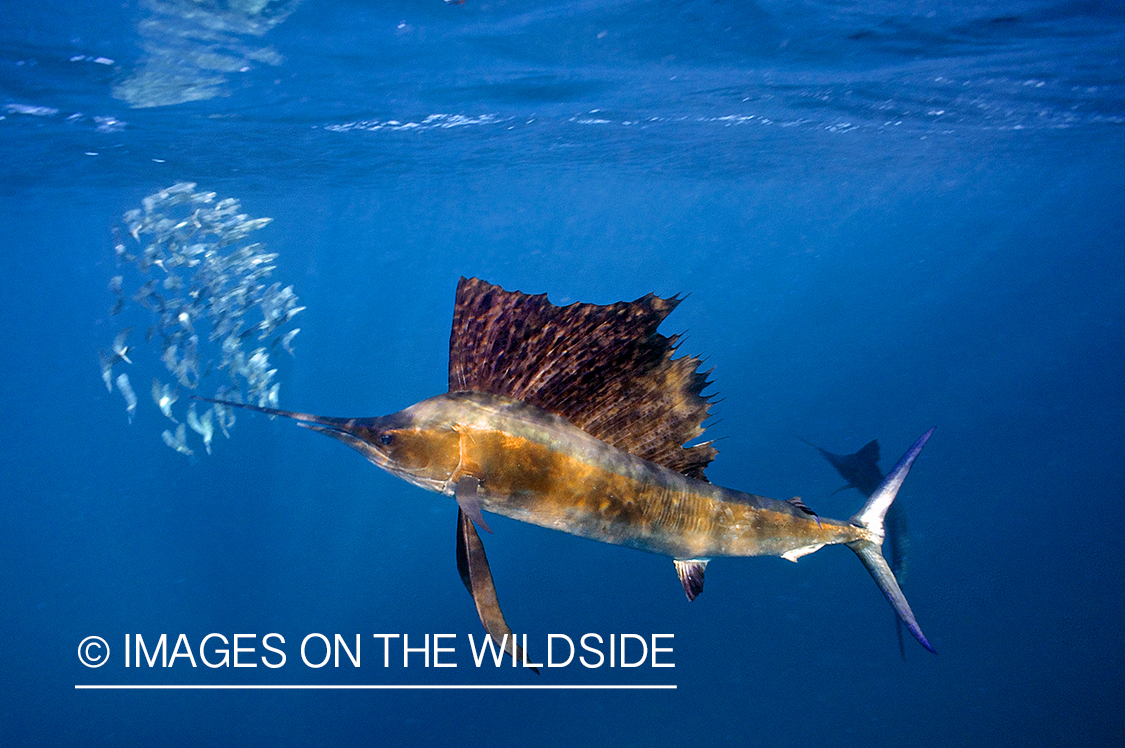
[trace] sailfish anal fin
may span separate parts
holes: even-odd
[[[706,373],[698,371],[700,359],[690,356],[675,357],[679,336],[666,337],[656,329],[679,303],[678,297],[664,298],[649,294],[636,300],[606,305],[576,303],[561,307],[550,303],[545,294],[533,295],[507,290],[476,278],[461,278],[458,285],[450,340],[449,391],[480,391],[521,400],[563,417],[582,430],[619,449],[697,479],[705,480],[704,470],[718,451],[709,443],[682,446],[703,433],[703,422],[708,417],[709,397],[701,393],[709,384]]]
[[[504,650],[518,662],[527,662],[522,649],[517,645],[515,638],[505,620],[499,605],[494,583],[483,545],[472,520],[463,510],[459,509],[457,539],[457,566],[463,582],[473,599],[480,619],[487,633],[495,642],[504,644]],[[534,672],[539,673],[537,668],[529,665]]]
[[[705,571],[706,566],[710,559],[674,559],[674,564],[685,593],[689,601],[693,601],[703,590]]]

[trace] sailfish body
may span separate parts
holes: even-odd
[[[455,392],[430,398],[391,416],[365,419],[323,419],[312,415],[283,412],[362,451],[373,463],[420,487],[453,497],[462,478],[477,478],[476,500],[484,511],[579,536],[683,559],[729,556],[773,555],[795,557],[822,545],[874,539],[871,532],[850,523],[815,517],[790,503],[739,492],[694,479],[606,444],[560,417],[517,399],[477,392]]]
[[[694,356],[673,357],[677,341],[655,331],[679,301],[650,295],[626,304],[552,306],[544,296],[510,292],[476,279],[460,279],[450,343],[449,391],[385,417],[336,418],[227,403],[297,420],[356,449],[376,465],[420,487],[456,498],[459,508],[457,556],[459,569],[488,633],[518,659],[521,655],[500,611],[491,574],[475,524],[489,531],[483,511],[596,540],[670,556],[690,600],[702,590],[705,565],[712,557],[773,555],[795,560],[826,545],[844,544],[856,552],[909,630],[932,652],[881,553],[884,516],[929,433],[919,439],[855,515],[845,522],[817,516],[798,499],[781,501],[716,486],[707,481],[703,471],[717,452],[710,443],[682,446],[702,434],[710,403],[701,391],[710,384]]]

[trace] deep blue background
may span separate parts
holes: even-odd
[[[230,21],[219,40],[184,2],[4,4],[0,40],[0,213],[6,263],[0,277],[0,496],[0,665],[6,687],[0,715],[4,743],[57,745],[522,744],[547,737],[621,745],[1096,745],[1120,733],[1123,481],[1125,218],[1125,19],[1117,2],[874,2],[333,2],[308,0],[252,33],[235,8],[206,17]],[[798,494],[822,515],[848,517],[861,502],[796,435],[844,453],[880,437],[886,466],[927,426],[939,427],[904,487],[914,550],[905,589],[938,657],[909,642],[904,663],[894,642],[891,612],[850,552],[830,547],[793,565],[777,559],[716,559],[704,595],[688,605],[668,560],[497,519],[486,542],[509,622],[536,643],[551,633],[675,633],[675,670],[475,670],[464,653],[456,670],[370,668],[371,633],[457,633],[460,647],[481,628],[454,568],[454,504],[386,476],[337,444],[284,423],[245,415],[212,455],[187,460],[160,443],[164,423],[142,386],[160,367],[156,353],[141,351],[131,375],[142,401],[134,424],[100,380],[96,352],[111,343],[112,226],[144,196],[182,179],[241,200],[249,214],[276,218],[258,237],[280,254],[277,279],[293,284],[305,305],[295,358],[281,361],[282,407],[338,415],[386,414],[443,390],[454,284],[463,273],[566,303],[690,293],[662,330],[688,333],[683,351],[705,356],[722,399],[709,435],[720,439],[713,482],[780,498]],[[290,660],[283,670],[124,670],[120,660],[124,634],[270,633],[285,633]],[[75,692],[77,683],[676,683],[675,692]],[[311,671],[296,663],[296,641],[310,631],[366,636],[362,670]],[[125,91],[142,70],[177,76],[161,95],[211,76],[215,97],[136,108]],[[108,666],[88,671],[74,657],[78,641],[93,633],[117,648]],[[225,72],[203,71],[203,52],[219,53]]]

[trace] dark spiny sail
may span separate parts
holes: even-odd
[[[708,442],[685,448],[683,444],[703,434],[703,422],[708,416],[709,398],[701,394],[708,385],[707,374],[699,371],[700,359],[688,355],[673,359],[679,337],[658,334],[657,327],[680,302],[676,297],[665,299],[649,294],[637,300],[606,305],[576,303],[563,307],[550,304],[545,294],[533,295],[510,291],[477,279],[462,278],[458,285],[450,343],[449,388],[451,392],[470,390],[502,395],[527,402],[565,418],[588,433],[620,449],[693,478],[705,480],[704,470],[718,451]]]

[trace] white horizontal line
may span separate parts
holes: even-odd
[[[249,685],[245,684],[227,685],[143,685],[77,684],[73,687],[77,690],[674,690],[678,688],[675,684],[605,685],[498,685],[476,684],[448,685],[418,684],[316,685]]]

